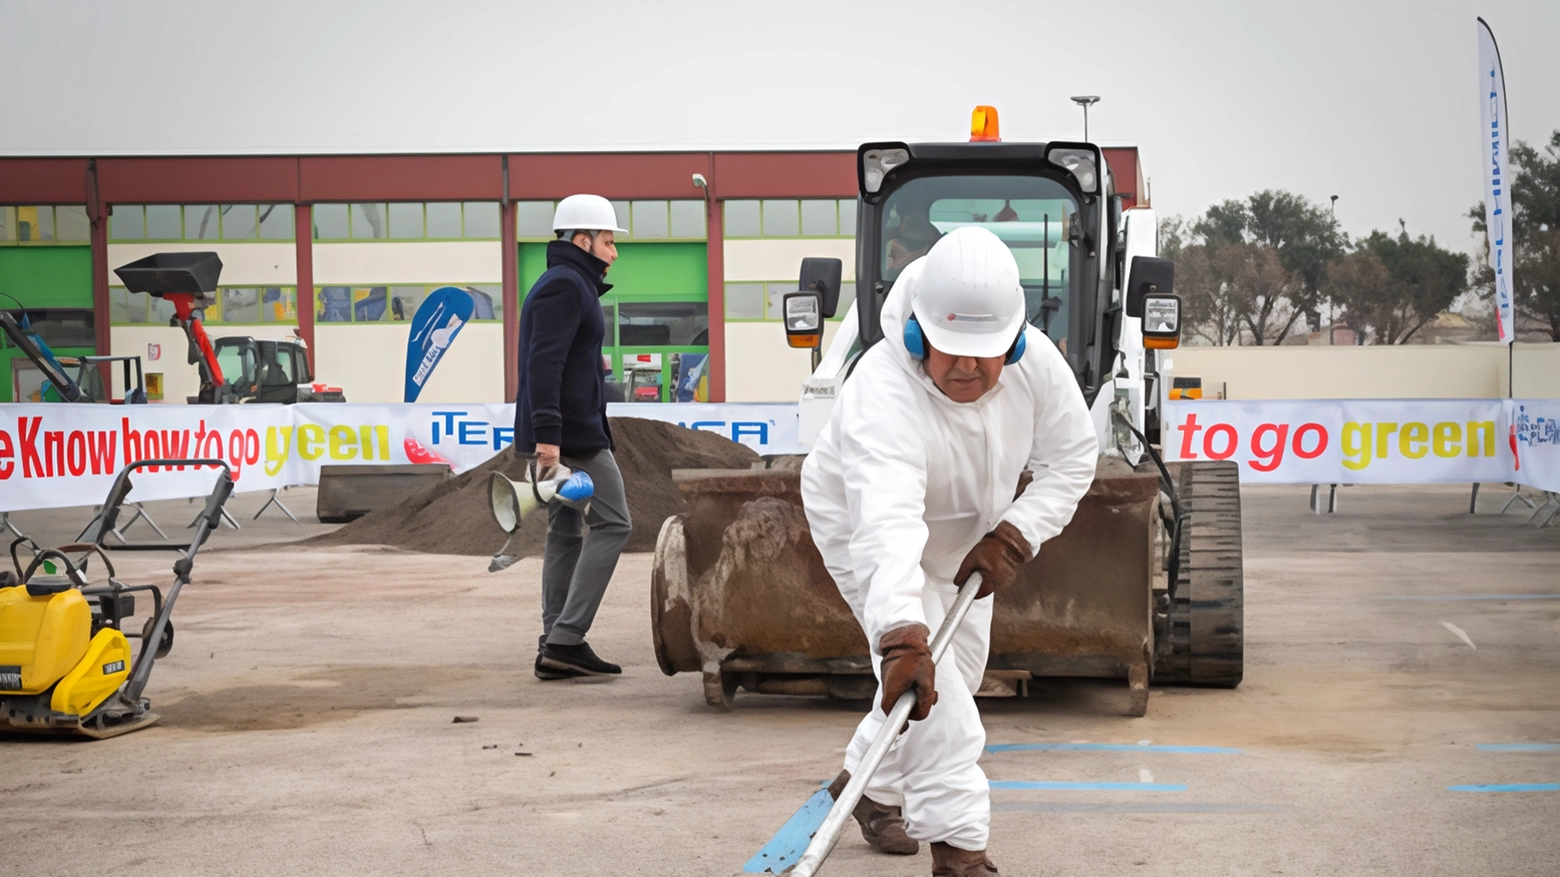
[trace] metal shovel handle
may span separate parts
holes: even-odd
[[[837,842],[847,820],[863,796],[868,783],[893,743],[907,723],[909,714],[916,701],[916,692],[912,689],[902,694],[888,715],[877,736],[797,863],[790,872],[791,877],[813,877]],[[962,587],[932,641],[930,647],[934,664],[939,661],[975,599],[982,582],[982,574],[976,571]]]

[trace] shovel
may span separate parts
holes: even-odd
[[[828,810],[823,809],[829,797],[827,790],[820,790],[787,822],[770,842],[743,869],[749,872],[787,873],[792,877],[813,877],[837,842],[846,822],[864,794],[866,787],[893,742],[904,729],[916,700],[913,688],[901,695],[840,796]],[[939,661],[975,599],[981,585],[982,574],[976,571],[963,586],[930,644],[934,664]],[[809,835],[812,839],[799,859],[795,858],[795,848]]]

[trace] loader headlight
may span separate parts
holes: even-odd
[[[1098,191],[1098,179],[1097,156],[1092,150],[1077,148],[1057,148],[1047,151],[1047,160],[1065,169],[1074,176],[1081,190],[1091,194]]]
[[[861,179],[865,190],[870,193],[878,192],[888,172],[910,161],[908,149],[902,148],[875,148],[866,150],[862,155]]]

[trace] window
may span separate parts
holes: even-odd
[[[773,237],[791,238],[800,237],[854,237],[856,221],[856,203],[854,199],[810,199],[804,200],[767,199],[763,200],[732,200],[724,202],[726,236],[734,238]]]
[[[140,240],[146,237],[147,216],[145,207],[140,205],[115,205],[111,208],[110,223],[110,238],[117,240]],[[0,240],[5,237],[0,233]]]
[[[707,238],[706,219],[706,204],[702,201],[678,200],[670,202],[670,234],[671,238],[692,239],[703,239]]]
[[[12,308],[4,310],[20,324],[25,317],[30,327],[46,345],[53,349],[72,348],[91,348],[95,346],[95,319],[92,309],[56,308]],[[10,346],[9,338],[0,334],[0,342],[6,347]]]
[[[501,238],[501,221],[499,204],[495,202],[467,202],[463,203],[464,221],[463,237],[469,239],[487,239],[496,240]]]
[[[258,229],[257,216],[258,206],[253,204],[223,205],[221,209],[221,237],[225,240],[256,240]]]
[[[236,324],[295,324],[297,319],[296,289],[291,287],[220,287],[203,310],[202,321],[209,324],[231,323]],[[108,291],[111,324],[166,324],[173,313],[172,306],[160,299],[146,294],[132,293],[122,286],[111,286]]]
[[[0,244],[43,243],[86,243],[90,241],[90,224],[84,207],[72,205],[29,205],[25,206],[0,206]]]
[[[400,239],[423,238],[425,234],[424,223],[424,203],[391,203],[389,207],[389,237]]]
[[[382,239],[388,237],[386,225],[387,204],[382,203],[354,203],[349,206],[350,239]]]
[[[294,211],[292,204],[277,204],[273,205],[258,205],[260,238],[266,240],[293,240],[295,233]]]
[[[757,237],[762,235],[760,202],[747,200],[724,201],[725,233],[726,237]]]
[[[315,204],[312,210],[313,235],[315,239],[332,240],[345,240],[348,236],[348,212],[346,204]]]
[[[765,302],[764,283],[725,283],[725,313],[728,320],[763,320],[765,315]]]
[[[661,200],[635,201],[631,203],[631,223],[628,227],[635,238],[654,239],[664,239],[670,237],[669,202]]]
[[[183,238],[182,221],[182,208],[178,205],[146,205],[145,210],[145,237],[154,240],[179,240]],[[120,213],[142,209],[125,205],[116,209],[114,220],[118,222]]]
[[[794,200],[766,200],[762,202],[763,222],[763,233],[765,237],[786,236],[793,237],[798,235],[800,230],[798,202]]]
[[[802,236],[826,237],[837,236],[839,232],[838,213],[838,201],[828,200],[803,200],[801,204],[801,232]]]
[[[618,233],[618,237],[632,237],[631,209],[629,201],[611,201],[611,206],[613,207],[618,227],[628,229],[628,233]]]
[[[708,307],[706,302],[639,302],[619,301],[619,346],[690,346],[708,344]]]
[[[755,321],[759,320],[778,321],[783,319],[783,295],[799,290],[796,281],[777,281],[764,283],[725,283],[725,313],[728,321]],[[855,296],[855,282],[842,283],[834,316],[828,319],[839,320],[845,316]]]
[[[494,321],[502,319],[502,284],[465,285],[461,284],[421,284],[386,286],[325,286],[316,288],[316,318],[318,322],[357,323],[409,322],[430,293],[444,286],[453,285],[467,292],[473,299],[472,321]]]
[[[294,235],[293,208],[291,204],[258,204],[188,205],[165,204],[143,205],[115,204],[110,208],[109,235],[111,241],[142,240],[152,241],[221,240],[227,241],[292,240]],[[63,214],[68,230],[85,222],[84,209],[78,221],[73,214]],[[88,226],[82,232],[66,231],[72,234],[90,231]]]
[[[427,222],[426,237],[433,239],[459,239],[462,235],[461,206],[460,202],[431,202],[426,205],[426,218]]]
[[[519,201],[515,203],[516,209],[516,234],[518,239],[548,239],[555,236],[551,226],[556,205],[550,201]]]
[[[184,206],[184,240],[217,240],[220,232],[220,215],[216,205],[203,205],[199,206],[188,205]]]

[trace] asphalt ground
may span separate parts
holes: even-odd
[[[649,633],[649,555],[625,555],[590,638],[599,653],[626,666],[622,679],[542,684],[530,674],[539,614],[539,560],[488,575],[485,558],[409,554],[388,548],[308,550],[279,543],[329,529],[312,521],[312,491],[284,493],[302,525],[271,512],[251,522],[265,495],[237,495],[230,506],[244,529],[216,533],[175,609],[176,647],[155,669],[147,693],[163,718],[155,727],[105,742],[0,739],[0,871],[32,875],[735,875],[822,781],[833,776],[863,704],[745,694],[728,715],[708,711],[696,676],[664,677],[655,665]],[[1246,488],[1246,679],[1237,690],[1155,689],[1146,718],[1125,718],[1125,684],[1081,680],[1032,682],[1027,698],[982,699],[994,809],[991,854],[1005,875],[1560,874],[1560,527],[1527,528],[1525,511],[1496,515],[1507,490],[1490,485],[1469,517],[1466,486],[1343,488],[1338,515],[1311,515],[1304,487]],[[928,875],[931,859],[876,856],[852,831],[832,855],[825,874]],[[70,541],[90,514],[80,509],[13,514],[16,525],[48,542]],[[122,579],[169,582],[172,555],[125,555]],[[182,501],[147,506],[171,536],[197,509]]]

